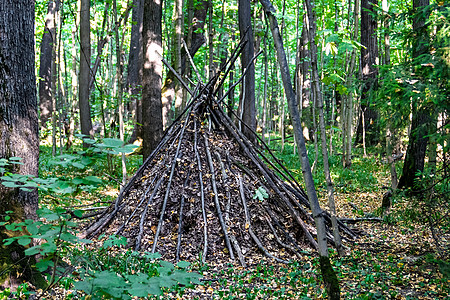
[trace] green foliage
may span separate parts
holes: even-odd
[[[19,223],[9,223],[9,216],[5,216],[5,222],[1,222],[0,225],[11,231],[23,231],[23,235],[11,237],[3,241],[5,246],[15,242],[23,246],[28,246],[34,238],[41,242],[26,249],[25,254],[30,257],[39,254],[40,259],[35,266],[38,271],[49,273],[49,289],[62,280],[66,283],[73,284],[73,288],[82,294],[91,295],[93,299],[130,299],[134,296],[145,297],[149,295],[161,295],[164,290],[178,286],[181,292],[185,287],[191,287],[195,284],[200,284],[200,275],[195,273],[187,272],[190,263],[182,261],[175,266],[168,262],[158,260],[159,254],[144,253],[128,250],[124,253],[119,250],[126,245],[126,238],[112,236],[108,237],[98,249],[93,249],[83,245],[92,243],[92,241],[77,237],[75,231],[76,223],[71,221],[71,215],[63,209],[57,209],[53,211],[46,208],[37,211],[41,221],[26,220]],[[63,258],[70,261],[73,265],[64,267],[60,264]],[[73,268],[78,271],[67,277],[67,271]],[[19,290],[12,295],[24,294],[24,290]],[[82,212],[74,212],[76,216]],[[4,293],[9,296],[9,291]]]

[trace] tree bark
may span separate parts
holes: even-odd
[[[365,132],[368,141],[370,145],[374,145],[378,143],[379,139],[379,132],[377,125],[378,114],[369,104],[369,99],[371,91],[377,86],[377,80],[378,70],[376,66],[378,65],[378,51],[377,36],[376,32],[377,28],[377,18],[372,16],[377,14],[377,8],[378,0],[361,0],[361,46],[361,62],[362,80],[363,84],[361,98],[361,107],[360,114],[356,136],[355,143],[367,142],[362,139],[363,132]]]
[[[192,8],[194,12],[192,19],[188,21],[189,25],[189,30],[187,43],[191,57],[195,55],[202,45],[206,42],[206,38],[203,33],[204,26],[208,10],[209,4],[209,0],[204,0],[199,2]],[[169,104],[173,102],[175,93],[175,87],[177,80],[174,74],[170,71],[168,71],[162,87],[162,102],[165,110],[168,110]],[[189,67],[189,63],[187,61],[187,55],[185,51],[181,49],[181,65],[182,75],[185,75],[186,71]],[[194,2],[190,0],[189,4],[194,6]],[[163,114],[168,116],[166,112]],[[165,123],[169,121],[165,119]],[[169,118],[163,116],[163,118]]]
[[[128,63],[127,90],[130,94],[133,107],[132,111],[136,112],[131,114],[135,116],[135,125],[131,136],[129,142],[133,142],[137,139],[142,137],[141,131],[142,125],[142,98],[140,94],[142,90],[142,68],[143,62],[142,39],[143,8],[143,0],[133,0],[131,37],[130,42],[130,49]]]
[[[0,5],[0,141],[0,158],[21,157],[22,165],[11,165],[9,172],[25,175],[38,176],[39,147],[36,79],[35,74],[34,29],[35,13],[34,0],[1,0]],[[32,280],[37,278],[31,269],[28,261],[23,252],[25,248],[15,243],[8,246],[0,245],[0,287],[16,287],[25,280]],[[23,191],[17,188],[10,188],[0,185],[0,216],[5,216],[5,211],[13,211],[11,221],[21,222],[25,219],[36,219],[36,210],[38,206],[38,193],[36,189],[30,192]],[[15,232],[8,232],[3,225],[0,229],[0,241]],[[18,279],[17,274],[21,274]]]
[[[323,164],[327,187],[328,200],[331,216],[332,229],[335,241],[336,247],[340,256],[344,255],[344,249],[343,249],[336,216],[334,196],[334,186],[331,177],[328,158],[328,154],[326,136],[326,129],[324,115],[324,104],[322,92],[320,84],[317,56],[318,52],[316,42],[315,43],[317,26],[316,16],[313,8],[313,4],[309,1],[304,1],[305,4],[309,22],[309,27],[307,31],[308,35],[308,41],[310,45],[312,80],[312,84],[317,101],[317,107],[319,111],[319,126],[321,138],[321,147],[323,160]]]
[[[409,188],[413,190],[418,189],[422,188],[414,184],[417,177],[417,172],[423,172],[424,168],[428,139],[429,123],[431,122],[430,107],[427,107],[426,99],[415,98],[413,101],[412,119],[408,145],[404,162],[402,175],[399,180],[398,189]],[[428,16],[421,14],[417,14],[417,16],[413,21],[413,31],[415,35],[415,39],[413,45],[413,59],[418,57],[428,51],[428,39],[425,22]],[[429,5],[429,0],[413,0],[413,8],[416,12],[424,7]],[[420,80],[420,70],[417,71]]]
[[[50,0],[48,4],[48,10],[45,19],[45,26],[42,38],[40,51],[39,88],[39,98],[40,118],[41,126],[45,126],[45,124],[48,120],[53,110],[52,101],[53,90],[51,78],[52,78],[52,67],[53,61],[52,61],[54,49],[54,45],[56,41],[56,28],[55,19],[56,13],[59,8],[59,1]]]
[[[142,94],[143,130],[143,153],[144,161],[158,144],[162,136],[163,130],[163,121],[161,95],[162,67],[162,4],[161,0],[144,0],[143,37],[143,51],[144,55],[143,62],[143,90]]]
[[[255,96],[255,68],[254,64],[251,64],[245,77],[243,85],[245,89],[242,94],[246,97],[241,97],[240,108],[243,117],[242,120],[253,130],[249,130],[246,126],[242,126],[242,131],[250,140],[254,142],[255,138],[251,131],[256,131],[256,119]],[[252,59],[254,55],[254,49],[253,32],[251,20],[251,7],[250,0],[238,0],[238,12],[239,28],[241,37],[246,36],[247,43],[241,55],[241,64],[242,68],[246,68],[249,63]]]
[[[340,292],[337,277],[330,263],[327,246],[326,229],[322,210],[319,204],[315,188],[305,142],[302,131],[300,117],[295,94],[293,90],[289,69],[277,21],[274,14],[277,13],[269,0],[260,0],[261,3],[269,20],[274,41],[277,52],[277,56],[281,72],[283,84],[288,102],[288,105],[293,125],[304,178],[310,205],[317,229],[317,238],[322,276],[330,299],[340,299]]]
[[[173,42],[173,65],[178,74],[182,75],[182,55],[181,57],[182,49],[182,43],[184,22],[183,9],[183,0],[176,0],[175,3],[173,20],[175,25],[174,37]],[[177,80],[175,84],[174,92],[175,98],[175,105],[174,109],[175,113],[174,117],[176,118],[183,110],[187,99],[183,99],[183,89],[180,82]]]
[[[350,168],[352,163],[351,157],[352,147],[352,139],[353,117],[353,104],[354,92],[351,91],[343,95],[342,123],[343,123],[342,129],[343,133],[343,151],[342,162],[344,168]],[[354,81],[354,71],[356,64],[356,50],[355,48],[351,50],[350,56],[349,63],[346,64],[346,77],[347,87],[350,88]],[[359,10],[360,0],[355,0],[354,11],[354,30],[351,38],[355,40],[358,36],[359,30]],[[349,3],[348,13],[350,19],[351,3]]]
[[[81,133],[85,136],[93,137],[93,134],[89,96],[90,94],[90,80],[91,76],[90,71],[91,48],[90,35],[90,0],[81,0],[80,15],[80,60],[79,83],[79,101],[80,117]]]

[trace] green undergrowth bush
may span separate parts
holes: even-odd
[[[7,214],[0,226],[4,226],[6,230],[23,232],[22,234],[7,239],[2,242],[6,245],[16,243],[26,247],[25,255],[40,257],[34,267],[46,276],[48,285],[43,294],[57,287],[72,291],[68,299],[78,299],[89,294],[90,299],[130,299],[134,297],[146,297],[150,295],[161,295],[170,289],[179,294],[183,294],[186,287],[192,287],[196,284],[200,284],[201,275],[188,271],[190,264],[182,260],[175,266],[168,262],[159,259],[159,254],[146,252],[142,253],[125,248],[126,244],[126,238],[116,236],[100,237],[103,241],[99,247],[89,246],[94,242],[77,237],[76,223],[72,221],[72,216],[64,209],[51,210],[44,208],[38,211],[39,221],[27,220],[17,223],[10,223],[11,217]],[[8,289],[0,292],[0,299],[9,298],[15,298],[33,294],[26,285],[22,285],[17,291],[12,292]],[[81,211],[74,211],[75,216],[81,216]],[[32,239],[40,241],[33,245]]]

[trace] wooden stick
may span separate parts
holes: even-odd
[[[186,44],[183,38],[182,41],[182,42],[188,57],[191,65],[193,68],[195,73],[196,73],[198,80],[198,82],[203,84],[200,74],[193,61],[192,57]]]
[[[211,180],[214,196],[213,196],[220,225],[224,234],[225,243],[229,251],[231,259],[234,260],[234,254],[229,239],[227,227],[224,221],[218,197],[218,193],[216,184],[215,175],[215,171],[210,151],[209,146],[208,138],[204,132],[205,153],[206,152],[208,162],[211,175]]]
[[[224,164],[220,155],[219,152],[215,151],[215,154],[220,165],[222,170],[222,182],[224,183],[225,191],[226,191],[227,203],[224,216],[226,224],[229,224],[229,214],[231,206],[231,195],[229,187],[229,184],[227,184],[228,178],[228,176],[226,172]],[[235,236],[230,232],[229,233],[229,238],[238,256],[239,260],[241,264],[244,268],[246,267],[245,260],[238,242]]]
[[[185,195],[184,191],[189,181],[190,177],[190,170],[189,170],[183,187],[183,191],[181,196],[180,205],[179,219],[178,228],[177,247],[176,250],[176,259],[177,263],[179,261],[180,251],[181,242],[183,219],[183,211],[185,200]]]
[[[154,188],[152,193],[142,214],[141,215],[139,227],[139,232],[138,236],[136,240],[135,250],[137,251],[140,249],[141,241],[143,236],[144,230],[144,223],[148,208],[152,203],[154,197],[158,191],[159,188],[165,178],[165,176],[161,176]]]
[[[197,160],[197,166],[199,173],[199,183],[200,187],[201,203],[203,220],[204,236],[204,245],[202,255],[202,263],[206,262],[207,249],[208,245],[207,226],[207,219],[205,205],[204,188],[203,183],[202,168],[201,161],[198,149],[197,138],[197,121],[194,117],[194,150]]]
[[[126,226],[136,213],[138,208],[140,207],[145,200],[146,197],[151,187],[157,178],[157,176],[155,176],[152,181],[148,186],[146,190],[143,194],[140,201],[131,214],[123,224],[118,228],[114,234],[117,235],[121,233],[125,226]]]
[[[190,112],[188,112],[184,123],[181,132],[178,142],[177,149],[171,165],[171,170],[166,189],[166,191],[161,210],[160,217],[154,239],[151,252],[155,253],[159,235],[164,221],[164,216],[171,185],[172,184],[173,176],[175,172],[175,168],[177,164],[177,160],[178,160],[181,147],[183,143],[183,139],[184,133],[191,115]]]
[[[286,263],[290,263],[287,261],[274,256],[267,251],[259,239],[255,234],[252,229],[251,220],[247,205],[244,189],[242,179],[243,178],[239,175],[237,179],[237,182],[239,186],[240,194],[245,214],[246,222],[246,223],[245,227],[248,228],[248,231],[250,235],[261,251],[267,256],[279,262]]]
[[[170,70],[176,77],[185,89],[189,92],[192,97],[194,93],[193,92],[184,81],[181,77],[163,57],[162,60],[162,61]]]

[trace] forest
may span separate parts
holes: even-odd
[[[448,299],[450,292],[450,2],[446,0],[235,0],[1,0],[0,13],[0,299]]]

